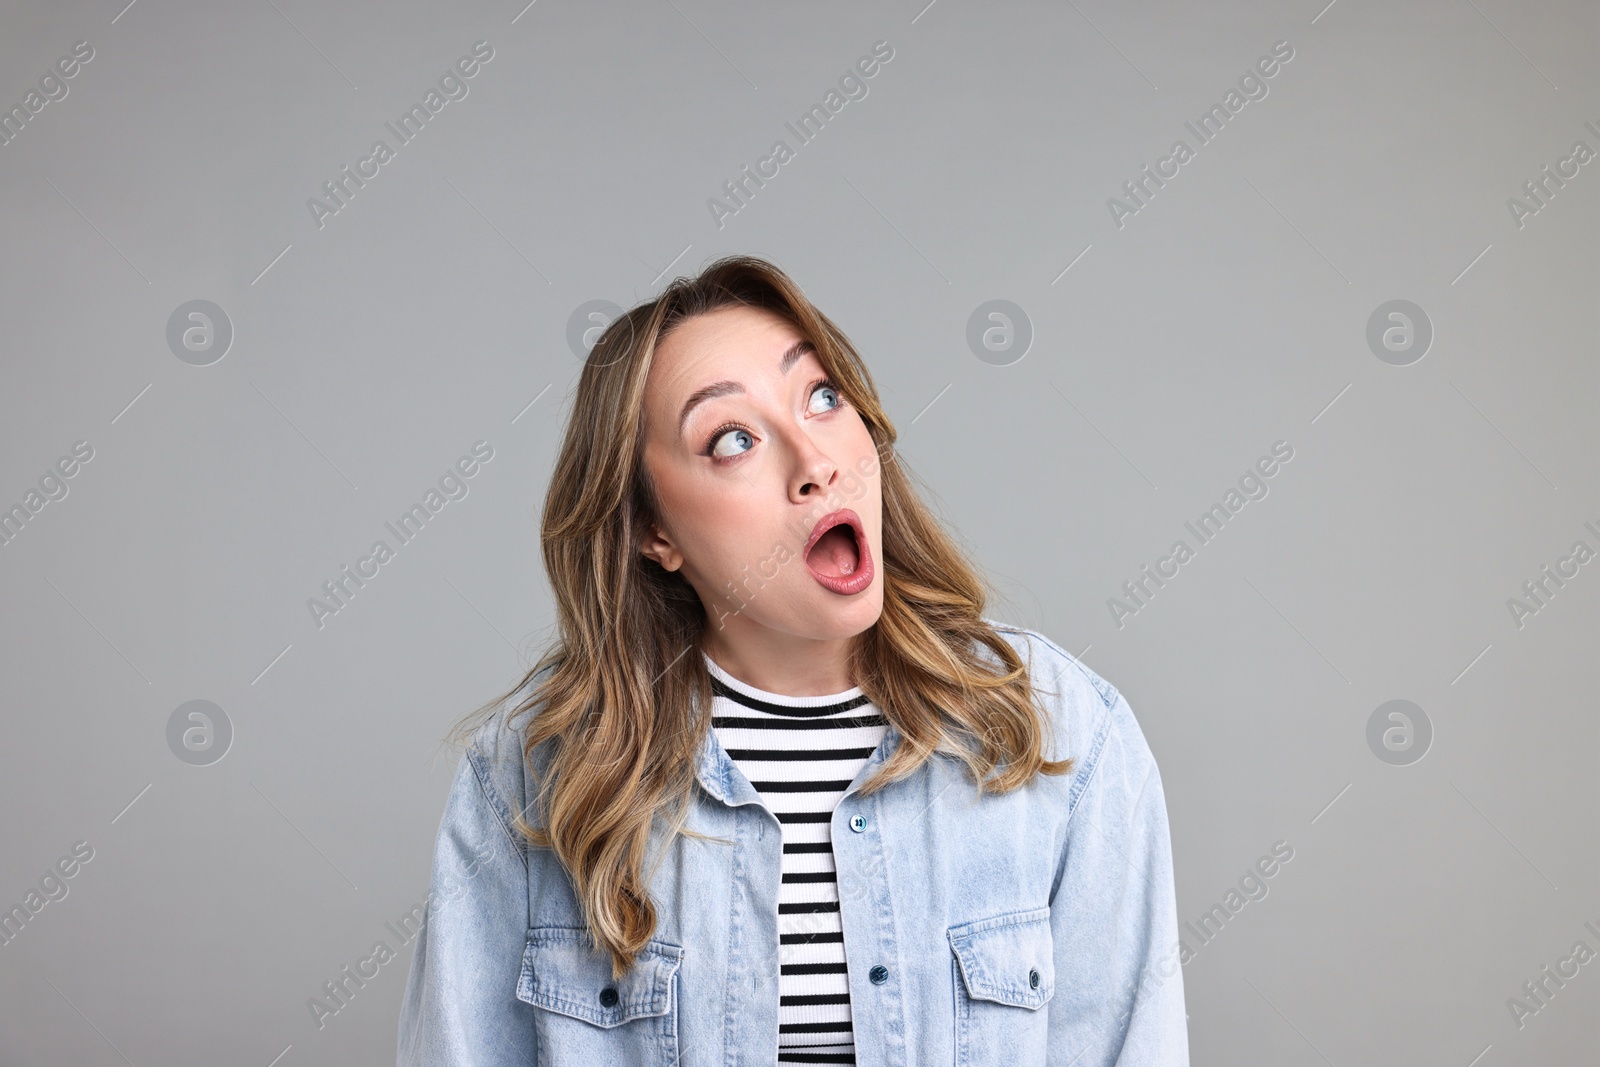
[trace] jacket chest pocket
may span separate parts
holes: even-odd
[[[957,1067],[1034,1067],[1045,1063],[1048,1011],[1043,1010],[1054,991],[1053,946],[1048,907],[1012,912],[951,927],[947,932],[952,951],[952,973],[955,995],[955,1042]]]
[[[678,972],[684,949],[660,940],[649,941],[625,976],[612,978],[610,954],[593,950],[586,928],[542,927],[529,930],[516,997],[537,1009],[534,1023],[538,1041],[538,1061],[541,1067],[592,1067],[597,1064],[620,1067],[670,1067],[678,1061]]]

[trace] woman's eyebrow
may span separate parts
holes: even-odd
[[[710,384],[697,390],[688,397],[680,413],[680,436],[683,431],[691,411],[700,404],[708,400],[727,395],[743,394],[745,390],[741,383],[725,379]],[[779,372],[786,375],[804,354],[815,354],[816,348],[807,340],[801,339],[788,348],[779,360]]]

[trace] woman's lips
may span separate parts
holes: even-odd
[[[842,595],[853,595],[868,588],[874,577],[875,569],[864,527],[858,515],[852,509],[846,508],[825,515],[816,524],[802,551],[802,556],[811,575],[825,588]],[[846,526],[853,531],[857,561],[854,571],[846,574],[831,574],[820,571],[812,562],[811,553],[826,533],[841,526]]]

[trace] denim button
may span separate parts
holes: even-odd
[[[888,975],[888,969],[882,965],[874,965],[869,972],[869,979],[875,984],[882,984],[887,981]]]
[[[606,987],[601,991],[599,999],[602,1005],[606,1007],[613,1007],[618,1001],[619,997],[615,988],[611,987]]]
[[[1031,988],[1038,988],[1040,981],[1040,977],[1038,971],[1035,969],[1030,969],[1029,976],[1029,983]]]
[[[849,821],[849,825],[852,831],[860,833],[865,830],[867,823],[866,819],[863,815],[857,814],[852,816]]]

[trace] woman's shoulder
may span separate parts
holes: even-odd
[[[467,749],[489,759],[502,758],[510,748],[520,749],[522,737],[530,720],[537,711],[537,705],[524,707],[536,686],[549,674],[549,667],[525,678],[515,689],[489,708],[467,737]]]
[[[1119,692],[1113,685],[1059,645],[1038,631],[991,619],[984,619],[1013,646],[1028,667],[1035,687],[1039,688],[1042,681],[1065,682],[1071,687],[1089,686],[1095,698],[1108,710],[1117,703]]]
[[[528,788],[528,755],[525,748],[526,729],[539,708],[528,699],[552,669],[548,667],[527,677],[512,692],[488,709],[466,738],[464,758],[472,767],[484,791],[504,824],[511,826],[513,810],[524,811],[531,797]]]
[[[1153,769],[1154,760],[1142,731],[1127,701],[1113,684],[1039,631],[985,618],[1016,651],[1029,670],[1030,681],[1043,706],[1050,712],[1058,740],[1049,758],[1073,757],[1077,762],[1075,780],[1088,779],[1106,759],[1142,770]]]

